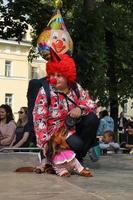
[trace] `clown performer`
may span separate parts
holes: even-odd
[[[38,48],[43,58],[47,59],[46,67],[47,77],[49,83],[51,102],[50,107],[48,104],[45,91],[43,87],[41,87],[38,94],[36,99],[35,104],[33,111],[34,128],[37,141],[37,146],[43,149],[44,158],[42,160],[41,165],[36,167],[36,172],[39,173],[47,171],[46,166],[52,165],[56,173],[56,169],[54,165],[55,159],[54,160],[48,158],[48,153],[50,150],[48,144],[52,137],[60,132],[61,128],[64,130],[62,132],[64,137],[67,144],[67,148],[69,149],[70,157],[68,158],[67,150],[63,155],[65,157],[62,159],[60,164],[71,161],[76,157],[80,167],[83,168],[80,164],[81,164],[89,149],[95,145],[96,141],[96,134],[99,123],[99,121],[95,113],[96,109],[96,106],[84,89],[76,82],[76,65],[71,55],[72,55],[73,45],[69,33],[68,33],[61,15],[58,10],[52,17],[49,23],[47,28],[41,34],[38,39]],[[75,94],[78,90],[79,95]],[[59,158],[61,158],[59,154]]]

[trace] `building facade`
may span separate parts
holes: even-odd
[[[15,118],[16,121],[18,117],[18,112],[21,106],[27,106],[27,100],[26,96],[28,85],[28,83],[30,79],[43,77],[45,74],[45,60],[44,60],[40,58],[36,60],[35,60],[31,63],[28,62],[28,56],[31,45],[30,41],[27,37],[23,42],[19,43],[13,40],[6,40],[0,39],[0,105],[5,103],[9,104],[12,108]]]

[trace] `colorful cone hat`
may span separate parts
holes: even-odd
[[[73,43],[71,38],[68,32],[64,23],[64,21],[59,10],[57,10],[53,15],[50,20],[47,26],[44,30],[40,35],[37,42],[38,44],[38,48],[39,52],[44,59],[49,60],[50,58],[50,48],[52,48],[55,52],[56,54],[60,56],[61,55],[67,53],[70,55],[72,55],[73,51]]]

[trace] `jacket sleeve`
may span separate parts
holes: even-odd
[[[35,133],[37,141],[37,146],[39,147],[43,147],[46,142],[49,138],[48,137],[47,120],[48,114],[47,101],[46,94],[42,86],[39,91],[36,99],[35,104],[33,111],[33,120]]]
[[[96,103],[94,103],[94,102],[90,97],[86,91],[78,84],[78,88],[80,93],[79,104],[79,105],[82,110],[82,115],[86,115],[91,112],[96,112],[96,107],[97,109]]]

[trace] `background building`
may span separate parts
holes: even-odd
[[[31,45],[29,35],[27,34],[24,40],[20,43],[14,40],[6,40],[0,39],[0,105],[4,103],[11,105],[16,121],[18,117],[18,110],[19,110],[21,106],[27,106],[27,100],[26,96],[28,85],[28,83],[30,79],[43,77],[45,74],[45,60],[44,60],[40,58],[36,60],[35,60],[31,63],[28,62],[28,56]]]

